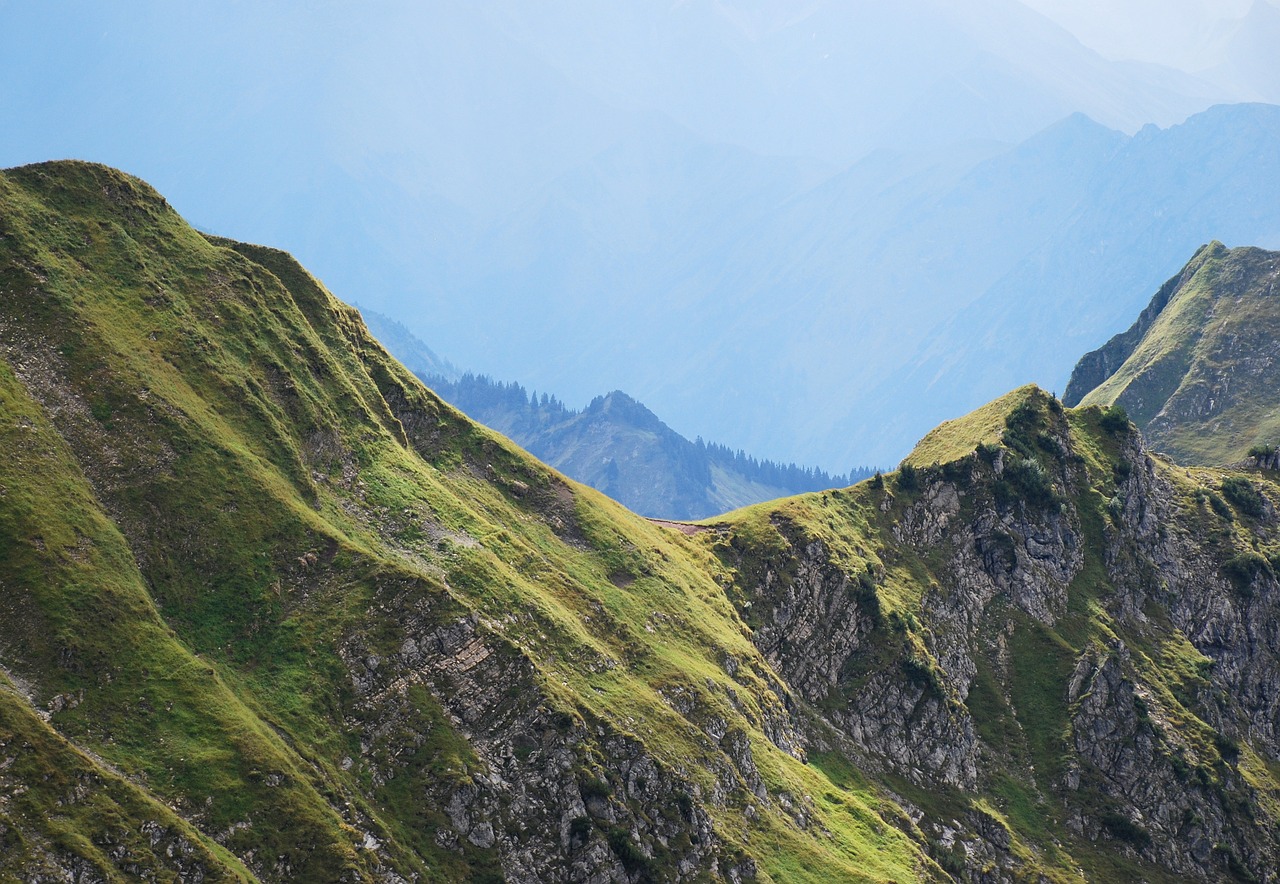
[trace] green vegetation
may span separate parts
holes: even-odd
[[[1127,431],[1131,426],[1127,411],[1121,405],[1113,405],[1103,410],[1099,425],[1103,430],[1114,434]]]
[[[1103,555],[1125,522],[1127,485],[1143,465],[1130,460],[1129,421],[1121,408],[1064,409],[1051,396],[1027,387],[932,432],[904,463],[892,485],[871,480],[845,492],[802,497],[730,515],[728,537],[710,541],[736,579],[731,589],[758,630],[770,625],[753,612],[791,599],[816,580],[814,563],[802,569],[786,563],[809,558],[819,542],[828,568],[848,581],[848,596],[863,619],[859,649],[841,669],[839,684],[819,702],[830,717],[861,701],[872,684],[883,691],[885,672],[897,670],[897,683],[915,697],[912,729],[926,731],[920,710],[930,697],[954,703],[954,682],[935,649],[945,644],[932,624],[951,598],[973,621],[970,649],[977,670],[962,703],[982,744],[983,766],[975,789],[921,788],[904,779],[889,779],[893,789],[925,812],[922,827],[930,856],[948,871],[973,867],[963,848],[940,842],[926,820],[998,819],[1024,872],[1054,880],[1103,879],[1179,880],[1149,860],[1160,836],[1113,796],[1104,776],[1079,761],[1071,686],[1088,693],[1087,678],[1124,645],[1126,678],[1144,686],[1133,698],[1134,740],[1153,740],[1170,775],[1188,782],[1217,783],[1211,758],[1236,757],[1202,718],[1213,662],[1168,624],[1167,613],[1148,602],[1148,627],[1119,616],[1115,600],[1134,586],[1118,586]],[[1050,621],[1012,594],[998,593],[982,608],[973,608],[956,586],[955,570],[976,542],[963,527],[950,537],[914,533],[945,485],[960,496],[949,525],[987,524],[993,512],[1004,516],[975,544],[985,573],[1016,588],[1045,578],[1028,574],[1027,532],[1046,534],[1055,522],[1069,530],[1082,557]],[[1271,488],[1241,477],[1190,475],[1156,461],[1162,477],[1180,494],[1180,524],[1163,525],[1159,531],[1206,535],[1201,521],[1211,501],[1248,517]],[[1237,600],[1248,600],[1255,580],[1274,577],[1266,552],[1240,548],[1234,532],[1214,552]],[[1275,774],[1256,780],[1258,795],[1239,823],[1256,833],[1258,816],[1280,790]],[[1096,835],[1075,835],[1066,821],[1075,812],[1093,820]],[[851,629],[833,610],[825,611],[839,631]],[[1066,789],[1067,776],[1080,776],[1080,787]],[[1120,546],[1121,563],[1136,553]]]
[[[762,880],[915,880],[925,860],[920,845],[878,815],[897,811],[865,783],[846,790],[765,736],[765,722],[785,716],[782,688],[718,584],[719,570],[695,542],[649,523],[559,476],[439,401],[370,339],[356,312],[340,303],[284,253],[196,234],[145,184],[99,166],[60,162],[5,172],[0,178],[0,428],[9,455],[0,465],[0,579],[7,591],[0,640],[3,666],[29,693],[18,703],[27,721],[48,710],[54,733],[95,779],[79,811],[58,812],[58,789],[30,789],[3,824],[26,847],[4,854],[18,878],[79,856],[107,877],[127,874],[93,839],[104,801],[116,801],[131,832],[155,816],[189,841],[212,877],[368,881],[389,871],[438,881],[501,877],[499,842],[538,843],[559,862],[600,843],[622,868],[659,877],[683,856],[707,869],[713,858],[755,860]],[[540,775],[548,753],[567,753],[589,776],[562,784],[589,794],[597,781],[619,830],[583,825],[569,802],[533,819],[508,815],[505,793],[486,784],[499,764],[508,778]],[[741,778],[758,770],[768,794],[837,794],[840,808],[814,807],[813,823],[831,836],[816,840],[773,801],[759,802]],[[714,841],[693,843],[688,796],[724,791],[724,804],[698,803]],[[610,774],[637,752],[658,780],[624,787]],[[751,751],[748,769],[703,724],[723,720]],[[138,868],[172,869],[173,857],[143,842],[136,850]],[[469,831],[449,803],[476,790]],[[664,847],[654,835],[659,825],[684,833]],[[663,698],[676,689],[690,704],[682,715]],[[560,844],[560,812],[577,846]]]
[[[1219,669],[1173,625],[1155,570],[1131,536],[1142,478],[1155,469],[1174,495],[1175,517],[1149,530],[1205,539],[1195,550],[1226,609],[1256,603],[1280,553],[1265,522],[1273,483],[1134,460],[1134,441],[1111,409],[1069,409],[1028,386],[929,435],[893,476],[738,510],[689,534],[657,526],[559,475],[441,402],[371,340],[360,319],[283,252],[198,235],[143,183],[99,166],[59,162],[0,174],[0,586],[0,796],[0,877],[21,879],[81,868],[108,880],[203,874],[206,880],[498,880],[532,856],[546,878],[587,860],[601,873],[668,881],[681,863],[703,881],[754,868],[759,881],[937,881],[968,867],[1057,882],[1128,877],[1170,881],[1155,854],[1169,834],[1133,812],[1079,753],[1077,717],[1102,669],[1118,674],[1130,747],[1155,746],[1154,769],[1176,771],[1223,815],[1221,865],[1248,871],[1257,831],[1276,830],[1278,769],[1217,706]]]
[[[1192,464],[1222,464],[1273,456],[1280,433],[1280,411],[1276,407],[1280,369],[1260,358],[1280,332],[1280,309],[1272,292],[1276,253],[1254,248],[1227,249],[1219,242],[1203,247],[1182,272],[1163,287],[1134,326],[1079,362],[1069,390],[1068,401],[1126,408],[1153,448],[1167,452],[1180,462]],[[1110,374],[1097,374],[1100,365],[1108,365]]]
[[[904,462],[898,471],[895,478],[895,485],[898,490],[906,492],[911,492],[919,489],[919,478],[917,469],[910,462]]]
[[[943,423],[924,437],[915,447],[905,462],[920,467],[956,461],[968,455],[981,446],[1000,442],[1007,429],[1007,419],[1019,406],[1033,399],[1047,396],[1035,386],[1029,385],[1018,389],[960,418]]]
[[[1246,515],[1256,518],[1262,516],[1265,510],[1264,499],[1255,486],[1246,478],[1242,476],[1228,476],[1223,478],[1220,486],[1224,495],[1238,510]]]

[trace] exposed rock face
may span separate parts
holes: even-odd
[[[640,742],[617,733],[605,722],[587,722],[569,713],[554,711],[539,685],[533,667],[473,613],[441,627],[412,609],[403,611],[404,639],[395,655],[381,659],[353,639],[343,653],[357,691],[362,728],[361,752],[376,781],[384,783],[413,773],[401,762],[432,737],[420,714],[421,699],[411,695],[414,685],[426,686],[474,754],[474,773],[414,781],[443,809],[448,822],[434,836],[441,846],[457,850],[463,841],[482,849],[496,849],[508,881],[626,881],[629,870],[604,840],[590,837],[596,820],[629,838],[648,861],[659,851],[675,879],[722,873],[717,863],[719,839],[704,808],[691,801],[683,808],[672,796],[696,790],[692,784],[656,761]],[[412,604],[408,593],[387,603]]]
[[[571,483],[443,404],[375,345],[358,317],[282,252],[198,235],[143,183],[103,168],[73,162],[0,173],[0,556],[0,820],[0,878],[377,881],[542,881],[745,880],[782,871],[803,854],[814,877],[846,877],[868,860],[885,879],[929,878],[933,871],[910,834],[888,827],[865,785],[834,783],[805,766],[808,720],[787,686],[747,639],[705,552]]]
[[[747,616],[759,619],[754,640],[797,690],[852,740],[865,764],[933,788],[983,792],[1012,776],[1078,838],[1077,851],[1103,845],[1186,877],[1211,880],[1238,873],[1273,881],[1280,848],[1275,829],[1257,824],[1276,791],[1240,770],[1246,754],[1276,759],[1277,680],[1280,587],[1265,560],[1234,586],[1222,563],[1234,555],[1229,539],[1205,535],[1231,524],[1199,504],[1188,510],[1183,472],[1149,457],[1137,432],[1120,432],[1114,440],[1114,476],[1104,476],[1075,449],[1080,425],[1042,402],[1043,415],[1036,439],[1053,490],[1031,500],[1006,494],[1017,443],[992,456],[979,452],[948,468],[921,469],[918,489],[877,491],[890,522],[841,562],[794,518],[773,519],[782,546],[757,562],[733,545]],[[935,856],[970,880],[1015,880],[1020,864],[1009,847],[1021,834],[978,814],[944,818],[921,811],[919,825],[930,836]],[[1277,538],[1273,509],[1247,525],[1248,535],[1265,544]],[[904,570],[918,589],[918,600],[905,612],[895,608]],[[1113,496],[1103,516],[1101,491]]]

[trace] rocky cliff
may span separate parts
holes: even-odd
[[[58,162],[0,174],[0,848],[0,878],[23,880],[596,881],[1277,880],[1280,729],[1276,489],[1269,474],[1182,468],[1150,455],[1118,411],[1066,408],[1028,387],[930,435],[896,473],[852,487],[764,504],[680,532],[652,524],[561,476],[447,406],[379,348],[358,318],[284,253],[196,234],[147,185],[103,167]]]
[[[732,591],[761,651],[789,685],[832,724],[858,764],[896,787],[943,867],[974,880],[1016,880],[1031,868],[1066,864],[1092,879],[1273,879],[1280,847],[1274,822],[1276,738],[1280,707],[1270,686],[1277,675],[1276,520],[1269,477],[1185,469],[1147,454],[1136,431],[1116,413],[1068,409],[1031,387],[1000,402],[1004,427],[961,421],[940,431],[952,448],[972,453],[944,464],[919,462],[940,443],[928,438],[894,479],[749,512],[714,545],[735,575]]]

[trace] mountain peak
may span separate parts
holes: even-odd
[[[961,417],[944,422],[921,439],[903,462],[916,467],[925,467],[935,464],[946,464],[968,456],[979,446],[996,444],[1000,442],[1010,416],[1016,409],[1026,406],[1036,409],[1046,408],[1052,397],[1034,383],[1016,389]]]
[[[205,239],[174,216],[137,210],[83,169],[45,170],[40,192],[0,173],[0,704],[1,880],[409,881],[943,881],[974,869],[994,880],[1260,880],[1280,865],[1274,764],[1280,744],[1277,648],[1257,632],[1280,617],[1275,480],[1267,473],[1184,469],[1149,456],[1128,423],[1061,408],[1039,388],[1023,387],[920,444],[923,466],[888,479],[750,506],[700,528],[659,526],[576,484],[443,403],[373,341],[360,319],[282,251]],[[1257,292],[1244,271],[1268,253],[1231,251],[1220,275],[1248,300]],[[1008,432],[957,464],[950,452],[989,440],[1002,419]],[[628,409],[635,401],[614,392],[600,408]]]
[[[1280,421],[1270,404],[1272,391],[1280,384],[1280,369],[1274,368],[1280,331],[1280,302],[1274,289],[1280,277],[1280,254],[1252,247],[1229,248],[1217,240],[1200,248],[1186,266],[1159,290],[1131,328],[1079,360],[1068,389],[1068,403],[1123,405],[1148,437],[1151,444],[1187,463],[1223,463],[1241,460],[1252,446],[1280,441]]]
[[[39,193],[55,205],[75,201],[97,204],[102,210],[118,212],[141,209],[174,214],[167,201],[148,183],[132,175],[102,164],[78,160],[53,160],[5,169],[2,173],[10,180]]]
[[[585,413],[590,414],[615,415],[640,427],[659,432],[671,433],[670,428],[649,409],[633,397],[620,390],[615,390],[591,400]]]

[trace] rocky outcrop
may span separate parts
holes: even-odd
[[[348,641],[343,654],[358,694],[362,764],[380,786],[408,776],[415,787],[429,792],[446,817],[434,836],[439,846],[460,852],[491,851],[511,881],[627,881],[661,854],[661,867],[676,871],[675,880],[725,872],[718,864],[720,840],[691,783],[655,760],[640,742],[617,733],[606,722],[585,720],[576,710],[562,708],[543,691],[534,667],[474,613],[443,623],[420,607],[406,611],[397,652],[383,658],[371,653],[358,636]],[[426,777],[407,762],[425,743],[442,741],[432,728],[450,732],[471,757],[464,769]],[[443,714],[435,721],[422,718],[422,696],[414,696],[413,687],[425,687]],[[404,605],[412,594],[388,600]]]
[[[285,255],[199,237],[142,185],[107,169],[71,163],[0,174],[0,702],[0,879],[429,881],[875,880],[1277,879],[1280,640],[1280,491],[1267,472],[1188,470],[1151,456],[1119,410],[1071,410],[1029,387],[931,433],[897,473],[853,487],[746,509],[717,524],[670,532],[566,480],[443,404],[377,347],[358,319]]]
[[[756,621],[755,641],[792,686],[852,740],[863,763],[931,788],[981,792],[1013,776],[1073,833],[1084,853],[1102,846],[1188,878],[1214,881],[1230,873],[1273,881],[1280,842],[1262,819],[1272,798],[1238,767],[1250,752],[1276,759],[1277,671],[1280,588],[1267,557],[1238,546],[1277,540],[1275,512],[1260,485],[1256,517],[1233,511],[1214,487],[1188,492],[1188,474],[1148,455],[1138,434],[1117,425],[1101,438],[1113,453],[1104,465],[1076,450],[1084,419],[1071,420],[1053,402],[1042,399],[1034,426],[1012,416],[1003,447],[982,449],[954,464],[915,469],[910,481],[862,493],[853,512],[881,519],[880,545],[834,553],[812,521],[774,517],[782,547],[759,561],[731,545],[745,614]],[[942,816],[922,810],[917,821],[939,863],[967,880],[1014,880],[1022,864],[1011,846],[1022,835],[982,817],[949,810]]]

